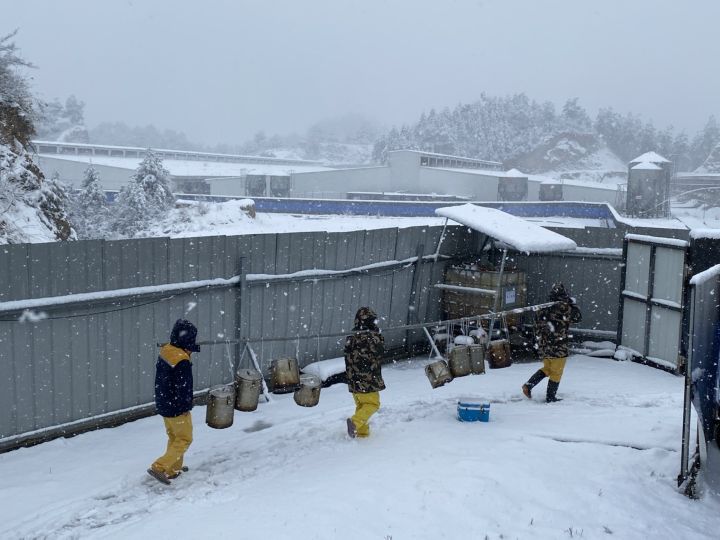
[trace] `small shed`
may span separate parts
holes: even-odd
[[[481,234],[478,253],[480,257],[487,256],[488,260],[485,264],[478,262],[476,270],[471,266],[461,269],[471,281],[442,284],[446,306],[452,301],[462,303],[479,312],[472,313],[464,312],[449,313],[451,319],[456,313],[462,317],[480,314],[484,312],[494,314],[505,309],[513,309],[524,306],[526,296],[524,274],[507,266],[509,250],[530,254],[535,253],[545,253],[574,250],[578,247],[573,240],[537,225],[497,209],[469,204],[464,205],[438,208],[436,214],[464,225]],[[452,279],[459,271],[450,267],[448,271]],[[495,322],[493,315],[488,328],[493,329]]]

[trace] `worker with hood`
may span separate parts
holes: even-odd
[[[546,403],[561,401],[556,395],[562,377],[568,354],[569,330],[570,325],[581,321],[581,313],[574,300],[562,283],[555,283],[548,296],[548,302],[555,302],[552,306],[542,309],[538,314],[535,327],[536,347],[543,361],[543,367],[536,372],[522,387],[523,394],[531,399],[531,389],[547,376],[549,378],[546,395]]]
[[[163,419],[168,440],[166,452],[153,463],[147,472],[160,482],[166,484],[188,470],[183,464],[184,455],[192,441],[193,430],[191,412],[193,405],[193,377],[191,359],[191,353],[200,351],[200,346],[196,343],[197,329],[190,321],[180,319],[175,322],[170,335],[170,342],[162,346],[156,364],[155,387],[155,400],[157,412]]]
[[[386,389],[381,372],[381,361],[384,351],[384,339],[377,325],[377,315],[370,307],[361,307],[357,312],[354,322],[353,334],[347,336],[344,349],[347,381],[349,390],[353,395],[356,408],[355,414],[346,420],[348,435],[352,438],[369,436],[370,432],[368,423],[370,418],[380,407],[379,391]]]

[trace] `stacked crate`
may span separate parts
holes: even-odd
[[[496,291],[500,284],[501,300],[499,304],[499,310],[504,311],[526,306],[527,296],[526,277],[525,273],[517,270],[505,270],[501,276],[499,271],[480,269],[476,265],[453,265],[447,269],[444,280],[445,284],[471,288]],[[493,310],[495,299],[493,294],[443,289],[442,299],[443,311],[448,319],[474,316],[488,313]],[[521,315],[511,315],[506,318],[508,325],[520,324]]]

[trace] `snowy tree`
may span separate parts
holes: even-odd
[[[99,173],[92,165],[86,169],[80,190],[72,198],[70,209],[70,215],[71,221],[80,239],[104,238],[107,232],[106,230],[109,218],[106,197],[102,189]]]
[[[144,193],[147,201],[151,208],[159,212],[164,211],[170,208],[174,205],[175,200],[170,187],[170,174],[168,170],[164,168],[161,158],[154,153],[151,149],[148,149],[144,158],[139,165],[132,178],[131,183],[135,183],[139,185]]]
[[[66,101],[64,106],[57,100],[40,104],[40,112],[37,124],[37,134],[39,139],[56,141],[89,143],[89,136],[84,119],[84,103],[72,95]]]
[[[695,136],[691,144],[690,151],[692,162],[694,167],[699,167],[705,162],[710,154],[720,141],[720,126],[714,116],[710,116],[702,131]]]
[[[0,38],[0,243],[18,243],[34,240],[47,241],[73,239],[75,234],[68,221],[66,211],[67,195],[62,185],[51,180],[46,180],[28,152],[30,140],[34,133],[35,103],[21,69],[32,66],[18,55],[16,46],[11,40],[15,36],[14,32]]]
[[[18,54],[16,45],[12,40],[17,31],[0,37],[0,142],[11,145],[18,141],[22,147],[27,148],[35,131],[34,126],[35,112],[34,101],[25,78],[20,72],[21,68],[32,67],[30,63],[21,58]]]
[[[152,222],[160,218],[168,210],[174,206],[175,199],[170,188],[170,173],[163,167],[162,160],[149,148],[143,160],[142,160],[127,186],[123,187],[118,197],[113,229],[120,234],[126,236],[133,236]]]
[[[137,182],[131,181],[128,185],[123,187],[118,195],[112,228],[120,235],[128,237],[133,237],[140,231],[148,226],[155,214],[154,210],[147,200],[145,193],[141,185]]]
[[[583,133],[589,132],[592,128],[592,121],[583,107],[579,105],[579,98],[575,97],[567,100],[563,107],[560,120],[562,121],[564,131],[571,131]]]

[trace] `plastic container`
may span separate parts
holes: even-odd
[[[490,403],[484,402],[476,398],[461,398],[458,400],[457,411],[457,419],[462,422],[489,422],[490,412]]]

